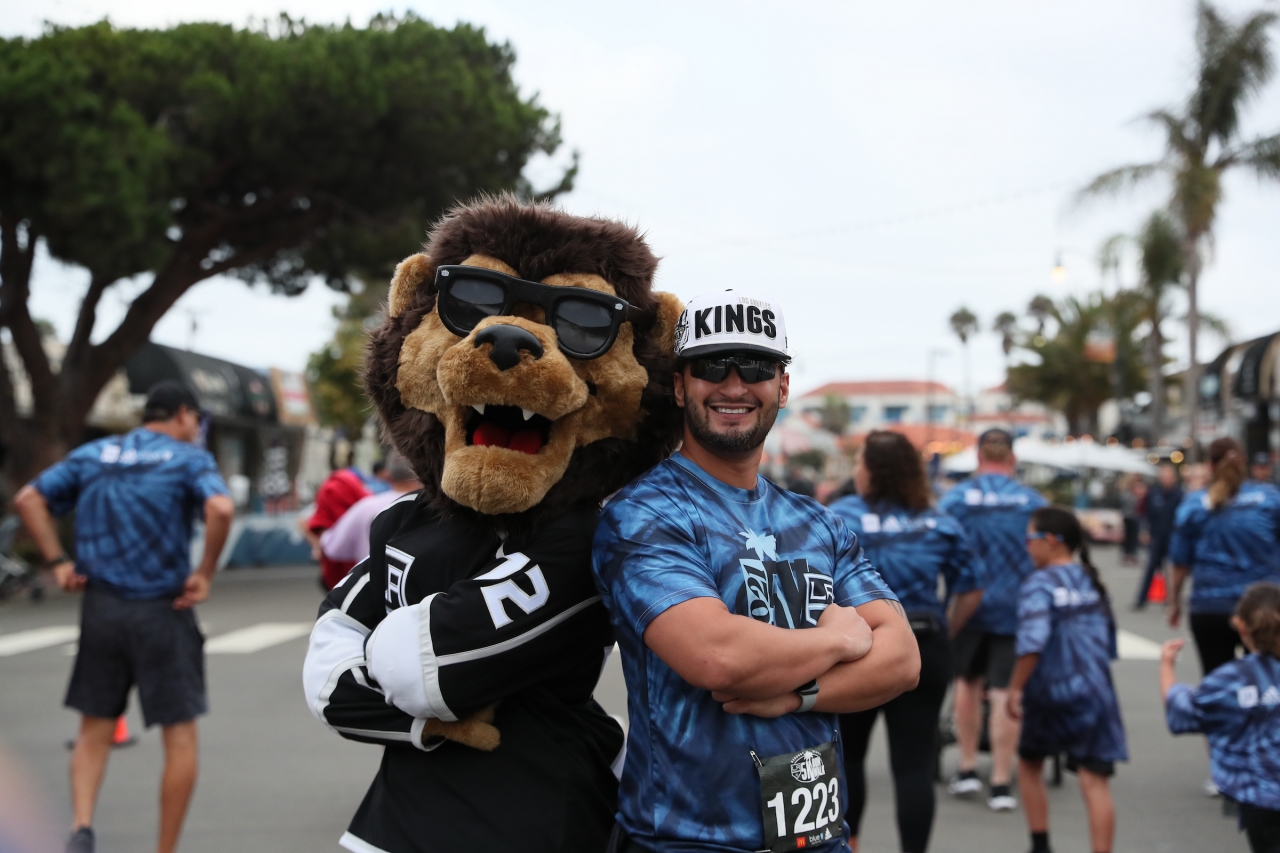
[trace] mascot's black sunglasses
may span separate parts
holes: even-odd
[[[460,265],[444,265],[437,268],[434,285],[438,293],[437,310],[444,325],[454,334],[465,337],[486,317],[508,315],[517,303],[526,303],[544,308],[546,324],[556,331],[560,348],[566,355],[579,359],[594,359],[607,352],[615,340],[622,322],[639,318],[639,311],[621,298],[586,288],[550,285],[526,280],[487,269]]]
[[[735,367],[742,381],[748,385],[774,378],[778,362],[767,358],[743,354],[729,354],[727,355],[691,359],[690,364],[690,373],[695,378],[715,383],[723,382],[728,376],[731,368]]]

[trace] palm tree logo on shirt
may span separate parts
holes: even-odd
[[[778,560],[776,549],[776,540],[774,536],[758,534],[748,529],[744,531],[740,531],[739,535],[744,537],[746,541],[745,547],[756,552],[757,558],[762,561],[767,557],[771,560]]]

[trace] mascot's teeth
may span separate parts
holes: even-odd
[[[472,407],[474,409],[481,415],[483,415],[485,411],[485,404],[473,404]]]
[[[535,413],[534,411],[527,409],[522,409],[523,418],[527,421],[533,417]]]

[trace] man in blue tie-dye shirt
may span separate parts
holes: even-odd
[[[1015,481],[1016,460],[1012,452],[1013,437],[1005,430],[991,429],[980,435],[978,447],[979,466],[975,476],[957,485],[940,500],[939,509],[958,520],[985,570],[985,592],[977,611],[952,642],[956,671],[955,694],[955,724],[960,753],[958,772],[947,788],[954,795],[976,794],[983,789],[975,769],[982,722],[981,712],[983,688],[989,691],[990,707],[991,763],[989,807],[998,811],[1016,808],[1010,785],[1015,748],[1019,738],[1018,725],[1007,713],[1007,690],[1014,666],[1019,588],[1033,570],[1025,545],[1025,532],[1032,512],[1047,503],[1038,492]]]
[[[149,391],[141,428],[80,446],[21,490],[14,502],[60,586],[68,592],[84,589],[79,645],[65,704],[81,712],[81,727],[72,756],[73,833],[67,849],[73,853],[92,853],[94,843],[91,823],[117,717],[124,713],[129,692],[136,685],[145,723],[161,725],[167,759],[161,796],[160,853],[174,850],[196,778],[197,746],[195,718],[207,711],[202,638],[192,607],[205,599],[235,510],[211,453],[193,444],[201,432],[198,403],[190,390],[175,382],[161,382]],[[76,511],[75,559],[63,553],[52,518]],[[192,526],[197,516],[206,522],[204,558],[193,572],[190,557]]]
[[[682,450],[622,490],[603,511],[592,553],[597,582],[616,628],[628,690],[630,734],[619,794],[618,828],[613,844],[618,851],[710,851],[805,850],[836,851],[847,836],[837,714],[880,705],[916,684],[920,664],[916,644],[901,608],[842,521],[810,499],[791,494],[758,476],[761,446],[788,394],[786,337],[781,312],[773,302],[728,291],[694,299],[677,323],[675,394],[686,415]]]

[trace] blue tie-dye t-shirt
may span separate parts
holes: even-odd
[[[952,596],[982,588],[982,564],[975,558],[964,531],[955,519],[934,509],[912,510],[880,503],[870,505],[859,496],[848,496],[833,503],[828,509],[842,518],[864,547],[866,556],[895,594],[908,613],[930,613],[945,625],[946,603]],[[946,581],[946,599],[939,598],[938,581],[940,574]]]
[[[1206,490],[1196,491],[1186,496],[1178,507],[1169,558],[1176,565],[1190,567],[1193,581],[1189,609],[1193,613],[1229,614],[1248,585],[1261,580],[1280,582],[1280,490],[1268,483],[1244,482],[1236,495],[1217,510],[1211,510]]]
[[[812,627],[829,602],[851,607],[893,596],[843,522],[811,499],[797,496],[760,477],[753,491],[727,486],[678,453],[627,486],[605,507],[594,539],[593,560],[597,583],[616,627],[628,692],[629,738],[619,794],[619,822],[644,848],[665,851],[753,851],[764,847],[759,779],[749,750],[765,757],[797,751],[838,739],[838,715],[822,713],[793,713],[774,719],[725,713],[709,692],[689,685],[644,644],[643,633],[652,620],[672,606],[699,597],[719,598],[732,612],[787,629]],[[813,850],[835,850],[838,840]]]
[[[1026,529],[1032,512],[1048,503],[1037,491],[1002,474],[988,473],[973,477],[958,484],[941,499],[939,509],[957,520],[966,532],[971,546],[984,569],[984,594],[979,608],[965,626],[991,633],[1013,635],[1018,629],[1018,594],[1020,586],[1034,569],[1025,546]]]
[[[1116,631],[1112,612],[1082,567],[1073,563],[1046,567],[1030,575],[1020,589],[1016,655],[1039,654],[1039,660],[1024,688],[1020,748],[1045,754],[1063,752],[1076,757],[1107,761],[1127,760],[1126,741],[1110,665],[1116,654]]]
[[[1169,729],[1175,734],[1203,733],[1209,740],[1212,779],[1222,793],[1237,801],[1272,810],[1280,810],[1280,661],[1269,655],[1255,653],[1223,665],[1207,675],[1197,689],[1182,683],[1174,684],[1166,698],[1166,716]]]
[[[94,582],[127,599],[155,599],[177,594],[191,571],[190,548],[193,522],[207,498],[228,492],[211,454],[206,450],[142,426],[126,434],[94,441],[73,450],[65,459],[42,473],[32,482],[58,517],[76,509],[76,571]]]

